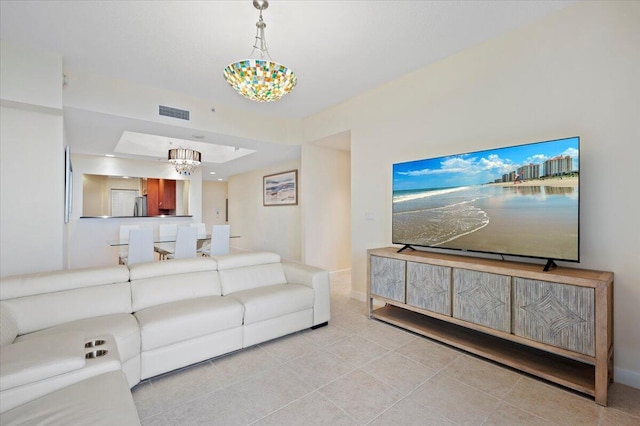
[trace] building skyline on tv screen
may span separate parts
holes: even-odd
[[[574,261],[579,261],[579,137],[563,139],[393,164],[393,216],[392,231],[394,243]]]

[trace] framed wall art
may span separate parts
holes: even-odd
[[[275,206],[298,205],[298,189],[297,178],[298,170],[293,170],[270,175],[268,175],[263,177],[263,206]]]

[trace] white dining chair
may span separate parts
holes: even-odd
[[[190,226],[197,228],[197,239],[206,239],[206,223],[191,223]],[[208,241],[198,242],[197,245],[197,254],[202,255],[205,251],[209,249],[210,242]]]
[[[224,255],[229,254],[230,250],[229,244],[230,238],[230,225],[213,225],[212,228],[211,238],[211,242],[208,250],[202,252],[204,255],[209,256]]]
[[[191,223],[190,225],[191,227],[195,227],[197,230],[197,234],[198,238],[202,238],[206,237],[206,224],[202,223]]]
[[[178,231],[178,227],[177,224],[160,224],[158,229],[159,237],[160,240],[165,239],[172,239],[176,237]]]
[[[150,262],[154,260],[153,235],[153,230],[150,228],[144,228],[140,229],[132,229],[129,233],[129,251],[127,264],[130,265],[143,262]]]
[[[190,227],[178,227],[175,245],[175,253],[166,257],[170,259],[176,259],[196,257],[197,253],[197,228],[189,226]]]
[[[119,234],[119,238],[120,242],[128,242],[129,238],[129,231],[133,229],[140,229],[139,225],[120,225]],[[127,263],[127,259],[129,250],[128,245],[121,245],[119,251],[119,264],[126,265]]]
[[[174,242],[166,242],[156,243],[154,246],[154,250],[158,252],[162,260],[169,255],[173,254],[175,251],[175,241],[177,235],[178,229],[177,224],[160,224],[158,230],[159,241],[174,241]]]

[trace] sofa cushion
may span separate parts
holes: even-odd
[[[110,425],[126,426],[131,425],[140,425],[138,414],[124,374],[120,371],[115,371],[93,377],[49,394],[17,407],[2,414],[1,419],[2,426],[19,425]]]
[[[201,258],[194,259],[176,259],[169,261],[145,263],[131,265],[132,309],[136,312],[153,306],[160,305],[177,301],[209,296],[221,296],[221,289],[215,261],[211,259]]]
[[[312,308],[314,301],[314,294],[313,290],[306,286],[293,284],[279,284],[231,293],[227,297],[235,299],[244,305],[244,324],[249,324]]]
[[[279,255],[271,252],[249,252],[225,256],[213,257],[217,262],[223,296],[231,293],[260,287],[286,283],[286,279],[284,274]]]
[[[286,280],[282,265],[281,263],[272,263],[270,264],[256,265],[218,271],[222,288],[222,294],[226,295],[237,292],[247,290],[268,286],[286,284]]]
[[[126,266],[121,265],[117,266],[82,268],[20,275],[5,277],[0,280],[0,300],[12,299],[29,296],[62,291],[80,288],[97,286],[125,282],[129,281],[129,271]]]
[[[77,332],[67,332],[14,343],[0,348],[0,378],[0,391],[35,382],[82,368],[85,364],[84,340],[82,334]]]
[[[2,301],[2,309],[9,307],[16,321],[20,335],[79,320],[112,314],[131,314],[131,290],[129,281],[121,283],[108,284],[26,296]]]
[[[171,262],[150,262],[134,264],[129,266],[131,280],[139,280],[147,278],[152,278],[160,276],[183,274],[194,272],[200,272],[216,270],[217,265],[216,261],[210,258],[206,258],[200,257],[201,258],[175,259]]]
[[[243,306],[234,299],[218,296],[208,296],[159,305],[138,311],[134,314],[140,325],[141,332],[142,350],[145,351],[210,334],[242,325],[243,311]]]
[[[138,355],[140,351],[140,333],[138,324],[134,316],[130,314],[114,314],[79,320],[20,336],[16,340],[21,341],[38,338],[47,335],[51,335],[71,331],[77,331],[82,333],[85,341],[97,338],[106,334],[112,335],[115,339],[120,357],[120,361],[124,362]]]
[[[277,253],[269,252],[247,252],[245,253],[241,253],[223,256],[214,256],[212,257],[217,263],[218,270],[223,270],[239,268],[264,264],[279,263],[281,262],[281,258]]]

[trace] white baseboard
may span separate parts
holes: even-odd
[[[634,371],[622,369],[620,368],[614,367],[614,382],[624,384],[635,388],[640,389],[640,373]]]

